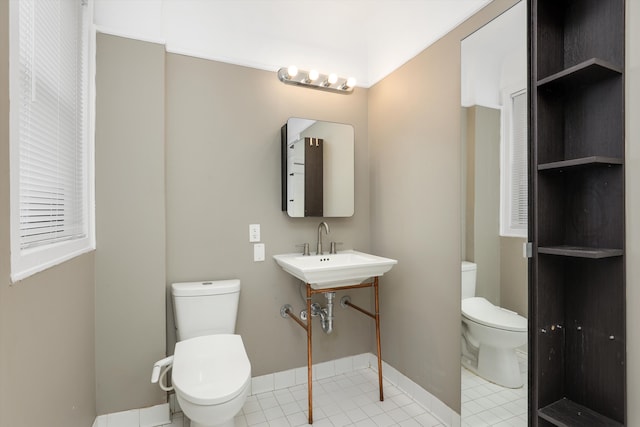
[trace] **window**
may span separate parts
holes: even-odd
[[[11,243],[12,280],[17,281],[90,250],[94,249],[93,204],[93,111],[93,87],[89,84],[94,62],[91,58],[93,38],[90,34],[90,3],[86,0],[11,0],[10,5],[10,67]]]
[[[500,227],[502,236],[527,237],[528,227],[528,163],[527,134],[528,106],[526,89],[519,90],[504,90],[503,95],[503,127],[501,149],[501,168]]]

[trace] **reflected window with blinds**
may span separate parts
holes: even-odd
[[[528,158],[527,135],[528,106],[526,89],[515,91],[505,91],[503,98],[503,127],[501,149],[501,202],[500,232],[501,236],[527,237],[528,227]]]
[[[86,0],[17,0],[10,2],[10,102],[11,198],[11,234],[12,280],[16,281],[94,248],[92,200],[92,149],[89,114],[90,86],[89,82],[90,48],[90,3]]]

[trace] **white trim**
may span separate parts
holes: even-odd
[[[15,239],[12,240],[12,249],[11,253],[12,263],[11,279],[12,283],[16,283],[30,276],[62,263],[83,254],[94,250],[95,246],[91,244],[91,238],[85,238],[62,242],[32,249],[22,250],[13,248]]]
[[[182,55],[229,64],[234,65],[272,72],[276,72],[279,67],[255,61],[244,60],[240,60],[236,58],[231,58],[224,56],[213,55],[202,52],[198,50],[194,50],[179,46],[173,43],[166,43],[165,48],[166,52],[176,54]]]
[[[97,427],[120,426],[125,425],[130,426],[134,424],[138,427],[155,427],[171,425],[170,404],[165,403],[149,407],[124,411],[102,415],[96,417],[93,423],[93,427]]]
[[[94,25],[95,31],[98,33],[120,37],[139,41],[158,44],[165,45],[166,47],[166,39],[162,38],[157,38],[132,34],[116,29],[107,26],[101,25]]]
[[[19,38],[19,26],[14,23],[19,22],[19,4],[18,0],[11,0],[9,4],[9,72],[9,99],[10,103],[9,116],[9,142],[10,195],[9,199],[10,209],[10,244],[11,266],[11,278],[12,282],[16,282],[14,266],[19,258],[19,243],[20,239],[19,226],[20,222],[19,217],[19,210],[15,207],[19,205],[19,182],[17,178],[19,175],[19,150],[16,143],[13,142],[19,140],[19,130],[18,126],[19,120],[18,108],[10,108],[17,103],[11,101],[19,98],[19,91],[17,79],[11,77],[19,74],[19,49],[16,48]]]

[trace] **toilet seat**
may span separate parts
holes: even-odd
[[[527,319],[521,316],[516,313],[496,306],[484,298],[480,297],[472,297],[462,300],[462,315],[470,320],[485,326],[493,328],[516,332],[527,332]]]
[[[175,348],[172,377],[173,386],[186,400],[199,405],[215,405],[229,401],[241,394],[248,386],[251,379],[251,367],[240,335],[226,334],[217,334],[197,337],[177,342]]]

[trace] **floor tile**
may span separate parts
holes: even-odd
[[[313,385],[314,407],[314,427],[387,427],[391,426],[412,427],[443,427],[443,423],[425,408],[398,388],[385,382],[385,401],[379,402],[377,373],[369,368],[365,368],[315,381]],[[488,382],[469,371],[461,367],[462,389],[462,418],[460,423],[462,427],[494,426],[499,427],[527,427],[527,389],[507,389]],[[274,391],[270,390],[248,397],[242,410],[235,419],[236,427],[289,427],[308,426],[307,409],[307,384],[300,384]],[[140,422],[140,411],[129,411],[109,415],[100,419],[103,427],[138,427]],[[190,421],[180,413],[172,415],[171,423],[161,427],[190,427]]]
[[[443,427],[442,422],[402,390],[385,381],[384,391],[385,401],[379,402],[377,373],[368,367],[313,381],[314,407],[313,405],[314,427],[388,427],[392,426],[411,427]],[[266,390],[248,397],[241,411],[234,420],[236,427],[289,427],[308,426],[307,384],[298,384],[278,390]],[[100,419],[102,427],[139,427],[140,419],[140,411],[128,411],[123,413],[110,414]],[[163,424],[162,427],[190,427],[190,422],[186,416],[179,412],[172,414],[171,424]],[[503,420],[500,416],[508,415],[512,419],[517,419],[519,414],[512,408],[505,407],[502,411],[491,414]],[[517,394],[511,394],[511,400],[492,401],[493,405],[499,407],[501,402],[508,404],[523,398]],[[473,376],[467,376],[470,380],[468,386],[473,388],[484,385]],[[473,396],[482,397],[479,388]]]
[[[486,426],[509,427],[527,427],[527,415],[526,356],[525,363],[520,363],[521,373],[525,384],[522,388],[516,389],[505,388],[485,380],[461,366],[461,403],[461,427],[482,427]]]

